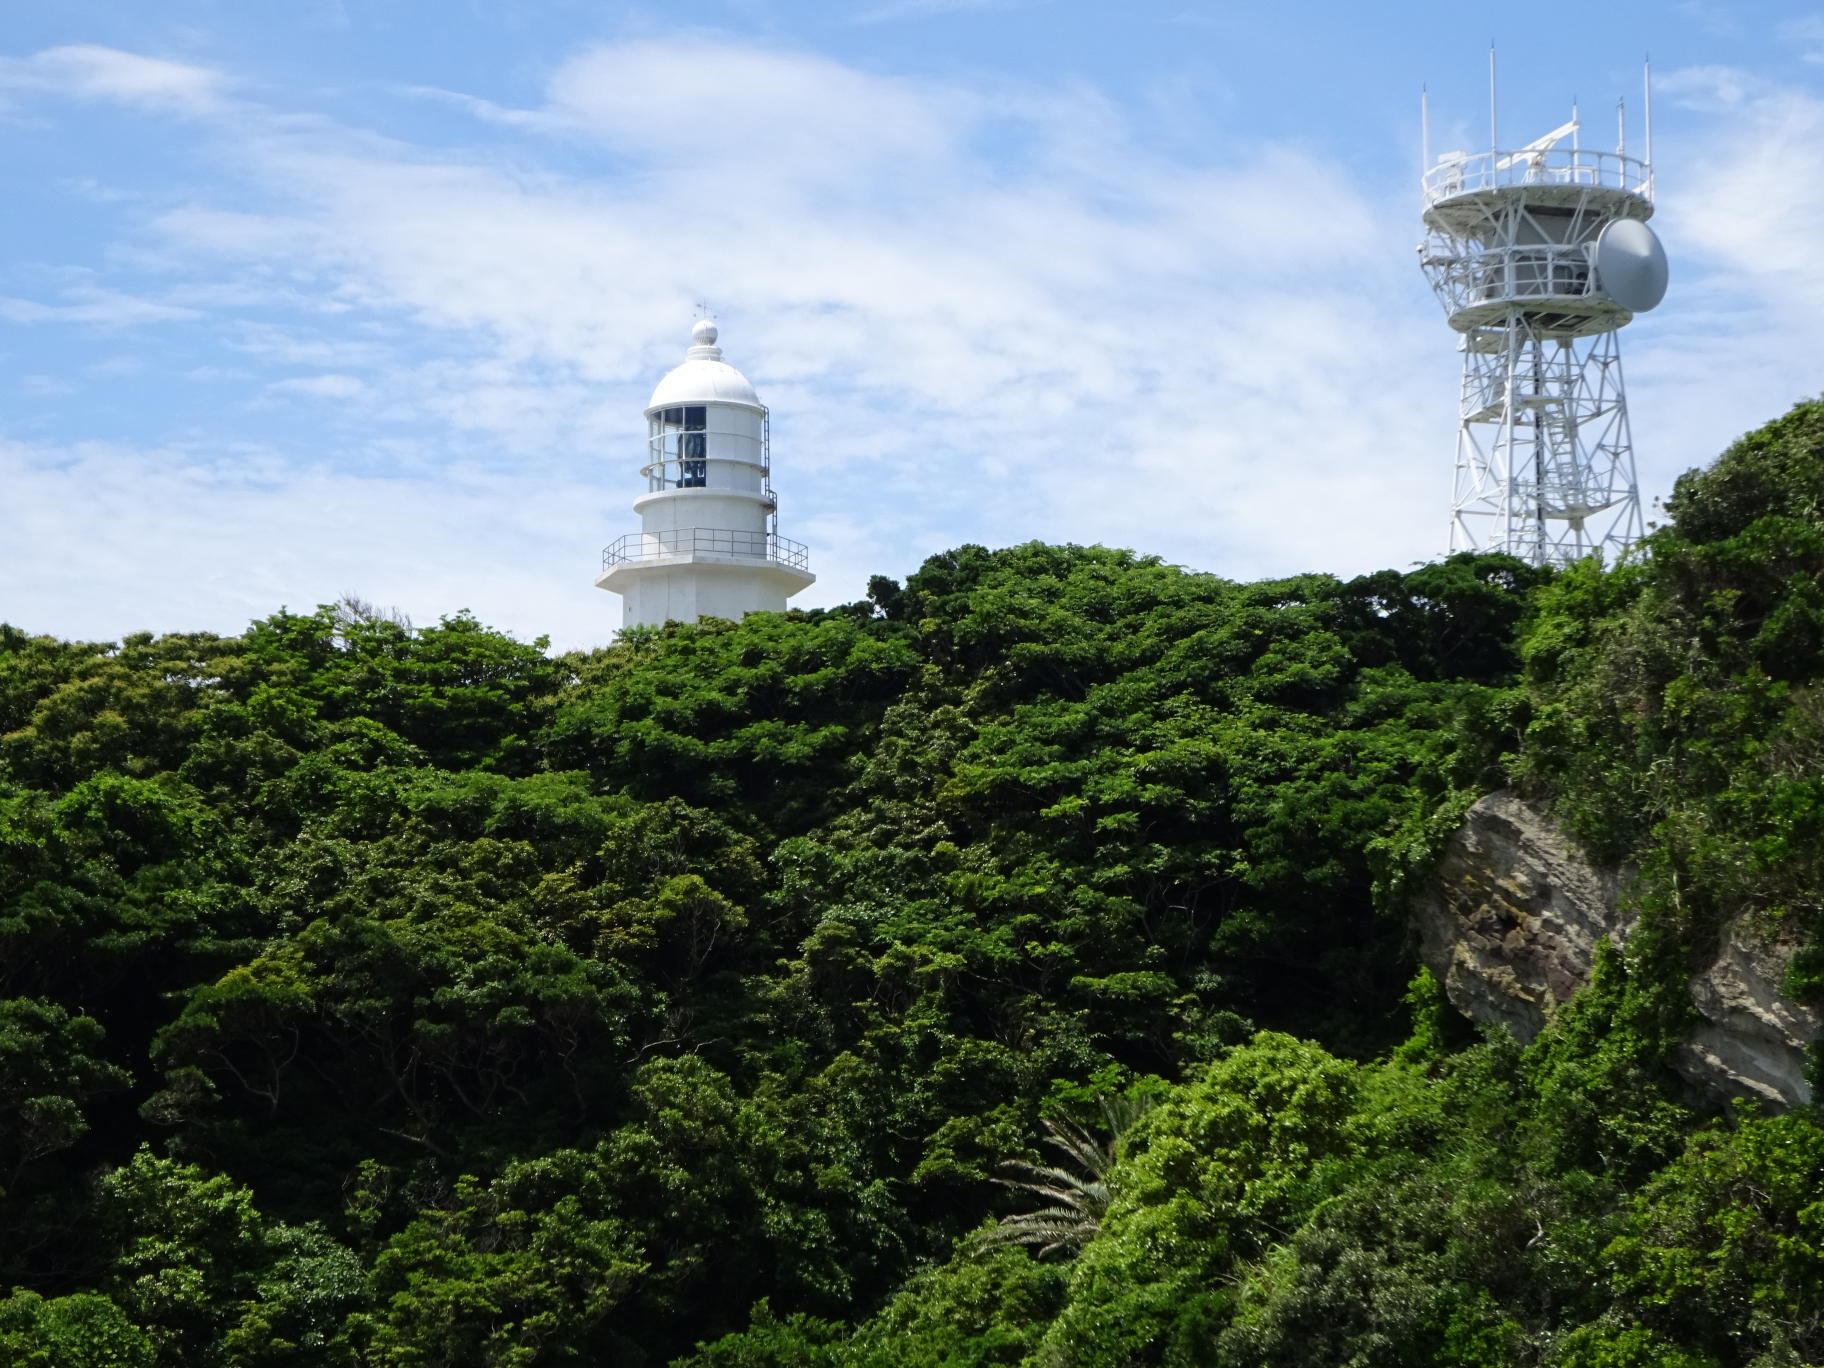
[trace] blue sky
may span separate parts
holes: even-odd
[[[810,544],[820,580],[798,603],[837,603],[953,544],[1042,538],[1129,546],[1233,577],[1411,564],[1439,553],[1445,534],[1458,358],[1415,264],[1418,88],[1430,85],[1436,148],[1486,144],[1486,44],[1499,42],[1504,144],[1546,132],[1580,99],[1589,143],[1608,140],[1619,95],[1639,136],[1640,57],[1653,55],[1660,232],[1673,258],[1673,292],[1623,337],[1642,487],[1650,499],[1741,432],[1824,388],[1824,12],[1802,6],[1706,3],[1539,7],[1022,3],[898,0],[851,4],[704,3],[676,11],[557,0],[62,1],[8,9],[0,85],[0,618],[39,632],[107,639],[138,628],[239,630],[250,618],[356,593],[425,621],[467,607],[492,624],[569,647],[609,640],[620,605],[591,586],[601,546],[634,525],[645,395],[685,347],[696,298],[711,301],[729,354],[771,403],[783,532]]]

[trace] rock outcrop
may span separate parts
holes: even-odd
[[[1411,900],[1423,960],[1441,980],[1452,1004],[1474,1020],[1500,1024],[1525,1041],[1537,1034],[1556,1008],[1588,981],[1595,948],[1604,938],[1623,945],[1634,923],[1622,900],[1627,871],[1591,864],[1542,809],[1504,791],[1477,801],[1448,843],[1433,878]],[[1675,1061],[1684,1077],[1714,1095],[1755,1097],[1781,1106],[1809,1101],[1810,1090],[1803,1077],[1804,1051],[1821,1030],[1818,1014],[1784,996],[1782,985],[1793,947],[1767,931],[1739,920],[1723,930],[1714,958],[1691,980],[1691,995],[1701,1021],[1682,1046]]]
[[[1709,1090],[1731,1096],[1750,1096],[1787,1105],[1810,1101],[1811,1089],[1804,1077],[1805,1049],[1821,1032],[1818,1014],[1784,996],[1783,985],[1794,947],[1739,920],[1726,927],[1714,959],[1691,981],[1691,993],[1703,1021],[1682,1044],[1675,1062],[1686,1078]]]
[[[1596,945],[1606,937],[1623,944],[1632,922],[1617,911],[1623,878],[1620,872],[1592,866],[1541,810],[1504,791],[1477,801],[1448,843],[1433,878],[1412,903],[1424,961],[1442,981],[1453,1005],[1475,1020],[1502,1024],[1522,1040],[1530,1041],[1543,1026],[1554,1008],[1587,982]]]

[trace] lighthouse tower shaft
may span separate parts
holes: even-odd
[[[1642,224],[1652,213],[1649,167],[1625,155],[1579,148],[1576,120],[1517,152],[1447,153],[1423,177],[1425,239],[1420,262],[1458,336],[1463,368],[1450,532],[1450,550],[1504,552],[1539,566],[1561,566],[1595,553],[1612,560],[1644,533],[1617,334],[1634,316],[1601,281],[1595,252],[1606,228],[1625,219]]]
[[[723,361],[714,324],[698,322],[685,361],[662,378],[647,407],[646,492],[634,501],[643,527],[605,547],[598,587],[624,596],[624,626],[645,626],[710,617],[736,620],[754,611],[783,611],[792,596],[813,582],[805,546],[777,534],[777,498],[771,483],[769,413],[743,374]]]

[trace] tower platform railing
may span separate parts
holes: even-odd
[[[1590,187],[1651,198],[1652,175],[1647,163],[1619,152],[1557,146],[1538,150],[1486,151],[1454,156],[1427,170],[1422,177],[1422,193],[1427,207],[1464,194],[1531,186]]]
[[[774,533],[735,529],[692,528],[677,531],[628,533],[604,548],[602,566],[606,570],[620,564],[652,562],[677,556],[702,555],[730,556],[763,560],[808,573],[808,546]]]
[[[1450,250],[1448,239],[1432,238],[1420,260],[1452,324],[1459,331],[1500,324],[1508,308],[1519,308],[1550,331],[1578,333],[1605,331],[1626,322],[1630,315],[1601,291],[1592,266],[1591,250],[1587,244],[1536,244],[1488,249]]]

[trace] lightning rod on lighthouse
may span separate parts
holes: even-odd
[[[1503,151],[1494,133],[1493,56],[1491,51],[1491,147],[1485,152],[1446,151],[1424,169],[1421,265],[1459,339],[1463,370],[1450,535],[1450,551],[1504,552],[1538,566],[1562,566],[1593,553],[1612,560],[1644,533],[1618,343],[1618,330],[1662,299],[1667,281],[1666,255],[1646,221],[1653,214],[1650,115],[1643,158],[1626,156],[1624,123],[1614,152],[1584,148],[1576,109],[1567,123],[1523,147]]]

